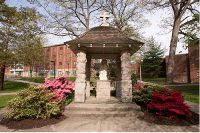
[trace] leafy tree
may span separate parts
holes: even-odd
[[[34,35],[34,36],[31,34],[24,34],[22,39],[23,40],[21,44],[18,45],[18,47],[17,51],[18,55],[21,60],[21,62],[30,66],[30,77],[32,77],[32,73],[33,67],[35,63],[40,61],[44,62],[44,48],[43,50],[44,38],[43,40],[42,36],[38,36]]]
[[[0,32],[0,58],[1,58],[0,63],[1,70],[0,79],[0,90],[3,90],[4,75],[5,71],[5,66],[9,64],[13,64],[13,62],[20,62],[21,58],[18,58],[21,56],[18,56],[17,49],[19,49],[19,44],[21,44],[25,33],[30,33],[30,31],[34,34],[38,34],[40,28],[37,24],[38,21],[41,16],[36,11],[36,9],[27,7],[22,7],[18,9],[15,7],[9,7],[9,6],[5,4],[5,0],[1,0],[0,3],[1,4],[0,9],[0,25],[1,23]],[[31,38],[26,38],[29,39]],[[25,50],[24,53],[26,52]]]
[[[164,53],[164,49],[161,48],[161,44],[158,44],[152,36],[149,40],[149,50],[143,55],[145,55],[143,60],[144,60],[142,64],[145,68],[145,70],[143,70],[143,73],[148,75],[152,75],[154,78],[157,74],[162,72],[161,69],[162,66],[159,66],[159,64],[163,59]]]
[[[198,38],[194,37],[196,38],[193,39],[194,36],[198,35],[192,30],[196,28],[194,28],[190,29],[190,26],[192,27],[199,26],[197,25],[191,25],[194,23],[198,23],[198,19],[197,14],[199,14],[198,7],[199,3],[197,2],[200,0],[159,0],[161,1],[153,0],[144,0],[142,1],[144,5],[148,5],[144,7],[146,7],[150,10],[155,9],[162,9],[167,8],[170,12],[172,16],[173,17],[172,22],[166,20],[167,23],[164,23],[168,26],[172,26],[172,33],[170,45],[169,60],[168,66],[167,67],[166,82],[168,83],[172,83],[173,81],[173,73],[174,69],[175,53],[176,49],[178,40],[178,35],[180,34],[184,35],[185,39],[195,40],[198,41]],[[189,28],[188,25],[190,25]],[[194,32],[189,32],[192,31]]]

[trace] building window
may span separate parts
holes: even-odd
[[[60,53],[59,58],[62,58],[63,55],[61,54]]]
[[[49,56],[46,56],[47,59],[49,59]]]
[[[40,66],[43,66],[43,63],[41,63]]]
[[[74,69],[73,74],[76,75],[76,70],[75,71]]]
[[[56,55],[53,55],[53,58],[56,58]]]
[[[65,74],[68,75],[69,75],[69,71],[66,71]]]
[[[69,62],[66,62],[66,65],[69,65]]]
[[[53,51],[56,51],[56,48],[53,48]]]
[[[59,62],[59,66],[63,65],[62,64],[62,62]]]
[[[199,77],[199,72],[197,72],[197,77]]]
[[[47,52],[50,52],[50,49],[47,49]]]
[[[62,71],[58,71],[60,72],[57,74],[62,75]]]
[[[67,49],[70,49],[69,46],[70,45],[67,45]]]
[[[74,61],[74,65],[77,65],[77,61]]]
[[[54,63],[53,61],[52,66],[55,66],[55,62]]]
[[[49,63],[46,63],[46,66],[49,66]]]
[[[67,54],[66,57],[70,57],[70,54]]]
[[[60,47],[60,50],[63,50],[63,47]]]
[[[35,67],[38,67],[37,63],[36,65],[35,63]]]
[[[78,55],[74,54],[74,58],[75,57]]]
[[[27,65],[24,66],[27,67]]]

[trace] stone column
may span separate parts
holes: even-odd
[[[90,73],[91,63],[91,57],[89,56],[87,56],[86,70],[86,97],[89,97],[90,95],[90,77],[91,71]]]
[[[120,49],[121,51],[121,101],[124,102],[132,102],[132,88],[131,73],[131,57],[130,52],[128,47],[124,47]]]
[[[119,55],[117,58],[116,56],[117,69],[117,73],[116,86],[116,95],[117,97],[121,97],[121,61]]]
[[[86,90],[86,61],[87,63],[86,56],[86,52],[87,48],[85,47],[81,47],[78,49],[77,56],[77,66],[76,64],[77,70],[76,68],[77,72],[75,84],[75,102],[85,102]]]

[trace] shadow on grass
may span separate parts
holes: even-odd
[[[11,81],[4,81],[4,84],[3,91],[0,91],[0,93],[4,93],[17,92],[26,88],[28,88],[28,84],[24,83],[17,82]]]

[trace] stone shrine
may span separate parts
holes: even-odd
[[[75,102],[85,102],[86,98],[90,96],[90,71],[91,59],[116,59],[117,65],[117,75],[116,92],[116,96],[120,97],[122,102],[132,102],[132,92],[131,69],[131,57],[144,43],[134,40],[128,37],[120,30],[116,28],[106,26],[104,22],[104,26],[95,27],[90,29],[81,36],[77,38],[70,41],[64,42],[64,44],[68,45],[73,52],[77,55],[77,65],[75,87],[74,86],[75,92]],[[110,82],[107,78],[106,69],[103,64],[102,68],[103,72],[101,78],[97,83],[97,90],[101,97],[98,98],[98,93],[96,98],[99,99],[110,99]],[[107,16],[105,12],[101,17],[105,20]],[[104,64],[104,62],[101,63]]]

